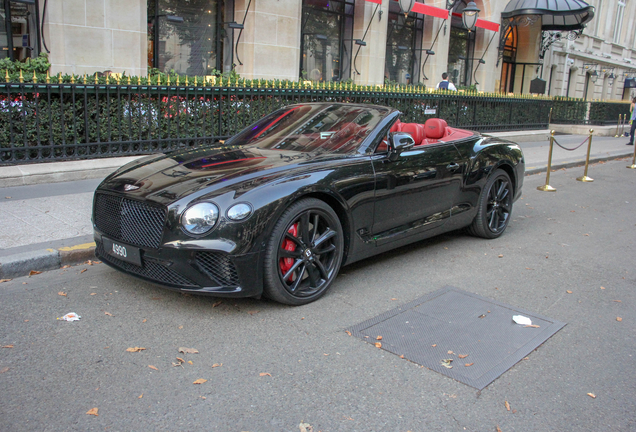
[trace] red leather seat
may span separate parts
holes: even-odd
[[[425,129],[423,125],[415,123],[403,123],[401,132],[409,133],[413,138],[416,146],[420,146],[426,137],[425,133]]]
[[[390,132],[400,132],[402,127],[403,123],[398,119],[392,126],[389,131]]]
[[[447,124],[445,120],[436,118],[428,119],[424,125],[425,133],[425,137],[431,139],[439,139],[445,136],[446,132]]]

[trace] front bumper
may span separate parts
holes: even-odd
[[[161,248],[153,249],[140,247],[141,266],[117,258],[105,251],[101,232],[95,230],[94,236],[96,244],[95,255],[109,266],[126,273],[173,290],[191,293],[212,295],[222,297],[259,297],[262,293],[262,259],[260,252],[251,253],[242,255],[231,255],[221,251],[213,250]]]

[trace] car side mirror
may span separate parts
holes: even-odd
[[[393,161],[397,159],[397,158],[402,152],[407,151],[414,147],[415,142],[411,135],[407,133],[403,132],[393,132],[389,134],[389,144],[390,148],[389,153],[389,159]]]

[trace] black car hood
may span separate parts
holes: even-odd
[[[129,193],[131,197],[151,200],[164,204],[171,203],[200,190],[214,186],[210,191],[217,189],[226,191],[228,186],[232,186],[239,192],[241,183],[249,182],[249,190],[261,184],[287,175],[295,168],[307,169],[306,163],[345,158],[346,155],[304,153],[293,151],[267,150],[254,147],[234,147],[205,148],[175,152],[165,155],[143,158],[124,166],[107,178],[100,186],[100,190]]]

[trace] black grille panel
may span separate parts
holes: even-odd
[[[214,279],[222,285],[233,286],[239,285],[239,278],[235,266],[228,256],[222,253],[214,252],[196,252],[196,262],[204,271],[208,276]]]
[[[150,260],[144,260],[142,267],[120,260],[105,253],[102,242],[96,242],[96,250],[99,257],[117,267],[129,272],[164,284],[188,287],[196,287],[196,284],[172,270]]]
[[[97,194],[95,202],[94,217],[97,228],[110,238],[134,245],[155,248],[160,246],[166,213],[163,207],[132,200],[123,197],[104,194]]]

